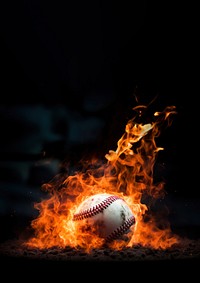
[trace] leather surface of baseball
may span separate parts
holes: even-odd
[[[109,242],[119,238],[130,231],[130,229],[135,223],[135,218],[132,211],[128,205],[125,200],[118,196],[110,194],[105,193],[93,195],[85,199],[79,206],[74,215],[73,220],[77,222],[81,233],[85,233],[90,232],[106,240],[106,242]]]

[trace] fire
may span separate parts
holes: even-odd
[[[135,117],[128,121],[125,127],[125,132],[118,141],[116,150],[110,150],[105,156],[105,162],[101,162],[96,159],[84,161],[83,169],[67,176],[59,175],[48,183],[43,185],[41,188],[47,192],[48,197],[40,202],[34,204],[39,213],[38,217],[31,222],[31,226],[34,231],[34,236],[29,239],[25,242],[26,246],[41,248],[49,248],[55,246],[62,248],[69,246],[75,248],[82,248],[89,252],[93,249],[102,247],[104,243],[103,239],[88,231],[80,234],[76,228],[73,216],[79,205],[89,196],[100,193],[107,193],[119,196],[125,200],[132,210],[136,220],[134,230],[129,241],[113,241],[110,245],[111,248],[118,249],[125,247],[130,247],[139,244],[157,249],[166,249],[179,241],[179,237],[172,233],[168,219],[159,219],[158,216],[151,212],[150,206],[146,200],[154,201],[165,196],[164,186],[164,182],[154,184],[153,172],[158,152],[164,148],[157,147],[155,139],[160,135],[163,124],[167,121],[167,126],[171,125],[171,116],[177,112],[175,106],[166,107],[164,111],[154,113],[154,120],[150,123],[138,123],[137,119],[141,120],[144,111],[147,106],[138,106],[132,109],[136,112]]]

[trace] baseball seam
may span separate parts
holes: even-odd
[[[106,236],[105,242],[110,242],[117,238],[126,232],[135,222],[135,218],[136,217],[132,216],[130,218],[125,221],[122,225],[115,230],[107,237]]]
[[[120,197],[116,196],[110,196],[108,197],[100,203],[93,207],[89,209],[81,211],[81,212],[74,214],[73,219],[75,221],[80,220],[91,217],[97,214],[102,212],[105,209],[111,204],[118,199],[120,199]]]

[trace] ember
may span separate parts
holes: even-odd
[[[75,172],[74,174],[60,177],[57,175],[55,179],[41,187],[49,194],[49,197],[34,205],[39,212],[38,217],[32,221],[31,226],[34,231],[34,236],[23,243],[26,247],[43,249],[55,247],[64,248],[68,247],[73,248],[82,248],[89,254],[93,248],[101,248],[103,243],[98,234],[87,231],[79,231],[76,227],[76,221],[73,221],[73,217],[80,204],[90,196],[98,194],[111,194],[123,198],[130,208],[135,218],[134,232],[129,241],[122,241],[119,246],[117,239],[108,244],[110,248],[116,250],[133,247],[138,245],[155,249],[167,249],[179,242],[179,237],[173,234],[168,220],[163,218],[159,219],[158,215],[152,214],[147,199],[154,201],[165,196],[164,186],[164,182],[154,183],[154,166],[158,152],[164,148],[156,146],[156,138],[160,135],[163,125],[167,126],[171,125],[171,116],[177,112],[175,106],[166,107],[163,111],[154,113],[153,121],[149,123],[145,123],[137,122],[142,120],[144,111],[146,110],[146,106],[138,106],[132,109],[137,113],[126,125],[124,135],[117,141],[117,150],[111,150],[105,155],[106,161],[101,163],[97,160],[84,161],[84,166],[83,170]]]

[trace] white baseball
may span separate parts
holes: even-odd
[[[105,239],[107,243],[119,238],[130,231],[130,227],[135,224],[135,218],[132,211],[125,201],[125,200],[115,195],[104,193],[100,194],[93,195],[84,200],[79,206],[74,215],[73,220],[79,223],[83,231],[90,231],[96,234],[100,237]]]

